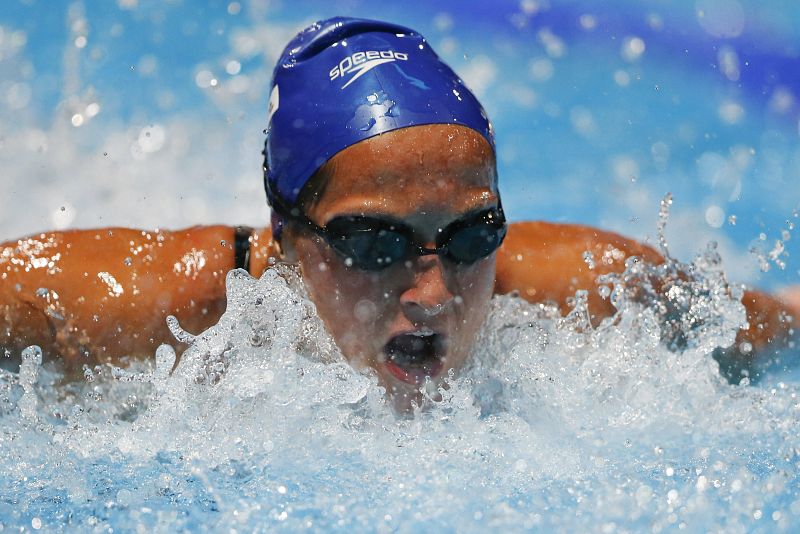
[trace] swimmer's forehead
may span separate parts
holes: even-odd
[[[331,161],[328,188],[341,182],[352,193],[362,188],[371,190],[378,186],[385,188],[390,193],[395,193],[404,188],[442,186],[441,178],[455,178],[462,187],[493,186],[495,181],[494,170],[494,154],[489,144],[480,134],[468,128],[452,125],[424,125],[393,131],[369,139],[352,146],[336,155]]]
[[[338,213],[371,213],[392,215],[403,217],[412,213],[439,211],[448,214],[464,212],[498,204],[494,169],[494,157],[491,147],[481,135],[467,128],[450,125],[429,125],[398,130],[361,142],[340,153],[332,160],[323,193],[317,203],[316,210],[325,220]]]
[[[378,164],[384,163],[379,167],[390,171],[402,166],[415,163],[420,166],[434,164],[443,169],[451,167],[455,168],[469,166],[478,167],[494,163],[493,150],[487,141],[476,131],[459,125],[430,124],[405,128],[385,133],[360,142],[344,150],[331,159],[337,165],[358,165],[360,160],[366,158],[378,168]]]

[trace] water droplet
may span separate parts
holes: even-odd
[[[198,87],[202,88],[206,88],[211,87],[215,79],[212,73],[208,70],[200,70],[195,76],[195,82]]]
[[[163,380],[167,378],[171,372],[175,364],[176,358],[176,354],[174,348],[168,344],[163,344],[158,347],[155,354],[156,368],[154,375],[155,379]]]
[[[631,78],[629,73],[623,70],[618,70],[614,73],[613,77],[616,84],[621,87],[624,87],[629,85],[631,81]]]
[[[597,24],[597,19],[592,15],[588,14],[584,14],[579,17],[579,22],[581,26],[584,30],[591,30],[595,28]]]
[[[552,78],[554,74],[554,63],[548,58],[539,58],[532,61],[529,66],[529,72],[534,81],[539,82],[544,82]]]
[[[721,38],[731,38],[740,36],[745,28],[746,16],[744,8],[737,0],[698,0],[695,4],[695,11],[698,23],[707,33],[714,37]]]
[[[720,104],[718,108],[718,117],[725,123],[731,125],[739,123],[744,118],[745,112],[744,107],[737,102],[729,100]]]
[[[701,475],[697,479],[695,486],[697,491],[700,492],[704,492],[708,487],[708,480],[706,476]]]
[[[719,228],[723,225],[725,218],[725,212],[720,206],[712,205],[708,206],[705,212],[705,220],[707,224],[713,228]]]
[[[377,309],[376,305],[373,301],[366,299],[362,299],[357,302],[354,308],[354,315],[357,320],[361,322],[366,322],[374,319]]]
[[[180,324],[178,320],[175,316],[171,315],[166,318],[167,325],[169,329],[172,334],[178,341],[183,343],[190,344],[194,343],[196,337],[192,334],[181,328]]]
[[[225,70],[229,75],[234,76],[240,73],[241,69],[241,63],[236,60],[231,60],[226,63]]]
[[[665,256],[669,256],[668,247],[665,232],[666,225],[669,217],[669,213],[673,200],[671,193],[667,193],[662,199],[660,203],[659,216],[657,227],[658,231],[659,245],[662,252]]]
[[[91,102],[93,103],[88,104],[85,109],[86,115],[87,117],[91,118],[97,115],[100,111],[100,107],[99,103],[95,102]]]
[[[641,38],[634,36],[626,38],[623,43],[621,51],[621,55],[626,61],[633,62],[639,60],[646,48],[645,42]]]
[[[23,350],[21,357],[22,361],[20,365],[19,378],[19,383],[24,392],[23,395],[18,402],[18,406],[21,414],[24,418],[32,421],[36,420],[37,416],[38,399],[34,389],[34,385],[38,378],[39,368],[42,362],[42,352],[40,346],[32,345]]]

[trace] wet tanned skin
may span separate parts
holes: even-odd
[[[636,256],[650,263],[659,264],[664,258],[653,248],[617,234],[579,225],[538,222],[522,222],[510,225],[505,242],[497,254],[496,294],[504,294],[516,291],[529,302],[556,302],[564,314],[570,309],[566,302],[579,289],[589,289],[589,312],[594,324],[614,313],[615,309],[608,300],[601,298],[595,289],[597,276],[613,272],[623,272],[626,258]],[[780,300],[763,292],[752,290],[745,291],[742,301],[748,312],[748,328],[739,332],[736,346],[746,341],[752,345],[754,354],[765,350],[771,342],[782,343],[790,335],[790,329],[800,328],[800,289],[794,286],[782,294]],[[584,251],[592,252],[596,266],[591,270],[582,256]],[[753,355],[741,354],[729,350],[729,356],[745,363]]]
[[[176,315],[187,330],[199,331],[216,322],[225,308],[225,273],[233,267],[234,259],[231,247],[234,229],[223,226],[189,228],[181,231],[142,231],[119,228],[96,230],[77,230],[42,234],[0,245],[0,347],[16,352],[31,344],[40,345],[47,356],[57,355],[80,368],[82,364],[117,359],[123,355],[152,355],[160,343],[176,343],[166,327],[165,318],[171,314]]]
[[[558,302],[563,313],[568,312],[567,299],[574,296],[576,290],[595,287],[594,281],[598,275],[623,271],[625,259],[631,256],[637,256],[650,263],[659,263],[664,259],[654,249],[616,234],[578,225],[558,224],[543,222],[522,222],[510,226],[504,246],[498,251],[496,293],[503,294],[517,291],[530,302]],[[596,291],[589,291],[589,313],[596,318],[607,317],[615,311],[609,300],[602,299]],[[595,260],[595,267],[590,270],[582,255],[584,251],[591,252]]]
[[[123,261],[130,256],[130,241],[142,236],[142,231],[123,229],[72,231],[44,234],[0,245],[0,347],[16,355],[29,344],[39,344],[49,358],[58,357],[71,366],[118,360],[125,355],[151,358],[160,343],[178,345],[164,324],[167,315],[176,315],[187,330],[197,333],[215,324],[225,308],[224,276],[233,265],[233,252],[220,241],[230,242],[234,233],[231,227],[197,227],[174,232],[162,231],[163,245],[149,252],[153,260],[143,265],[134,259],[128,268]],[[622,270],[622,261],[615,261],[589,271],[582,256],[584,250],[608,250],[609,245],[619,250],[659,258],[655,251],[623,236],[587,227],[543,222],[510,223],[508,237],[497,253],[495,294],[517,292],[531,302],[553,301],[567,311],[567,300],[578,289],[590,289],[589,309],[596,321],[613,312],[610,304],[595,294],[594,278],[598,273]],[[794,327],[800,306],[800,290],[782,292],[781,299],[756,291],[747,291],[744,298],[750,329],[739,334],[739,341],[749,340],[757,351],[787,335],[786,312],[795,314]],[[254,234],[250,273],[257,277],[278,254],[266,228]],[[210,251],[217,247],[218,252],[205,257],[211,260],[187,277],[175,272],[175,265],[185,262],[192,249]],[[108,271],[125,291],[112,297],[113,289],[96,275]],[[48,243],[36,253],[27,248],[29,243]],[[102,250],[98,249],[96,235],[103,241]],[[40,297],[39,287],[51,290]],[[47,267],[52,260],[55,269]]]
[[[214,226],[155,232],[124,229],[78,230],[43,234],[0,245],[0,347],[16,353],[29,344],[39,344],[50,357],[57,356],[75,368],[128,355],[150,357],[160,343],[176,344],[165,325],[166,315],[175,314],[186,329],[196,333],[216,323],[225,307],[225,273],[234,266],[232,227]],[[374,365],[375,350],[394,332],[421,326],[443,329],[449,336],[448,366],[458,367],[492,293],[518,292],[530,302],[555,301],[566,311],[568,298],[578,289],[590,289],[590,313],[598,320],[614,310],[596,294],[594,280],[599,273],[623,270],[624,257],[635,254],[655,263],[662,259],[654,249],[612,233],[577,225],[530,222],[510,224],[507,239],[496,255],[496,263],[488,259],[467,268],[454,267],[434,256],[415,259],[410,267],[393,267],[392,275],[359,272],[345,267],[338,256],[313,237],[290,229],[284,240],[288,259],[300,259],[305,276],[323,319],[356,365]],[[471,208],[494,205],[493,168],[487,143],[477,134],[457,126],[408,127],[353,146],[335,158],[330,180],[305,206],[312,219],[323,224],[336,214],[362,212],[400,216],[431,242],[435,231]],[[751,328],[738,336],[759,350],[784,337],[793,323],[783,320],[788,311],[800,315],[800,290],[782,295],[792,306],[764,293],[749,291],[744,299]],[[256,277],[267,268],[269,258],[279,256],[266,228],[253,234],[250,271]],[[590,271],[582,257],[585,250],[593,252],[598,267]],[[447,313],[431,317],[428,312],[444,302]],[[359,301],[373,302],[375,310],[364,304],[355,312]],[[456,294],[465,300],[456,306]]]

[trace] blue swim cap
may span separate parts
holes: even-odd
[[[386,22],[340,17],[314,23],[298,34],[285,48],[274,70],[268,113],[269,123],[265,148],[265,185],[270,203],[293,207],[305,183],[320,167],[338,152],[358,142],[385,132],[414,125],[435,124],[458,124],[477,130],[495,149],[491,125],[481,105],[459,78],[433,51],[423,36],[411,29]],[[273,231],[279,231],[280,221],[273,218]]]

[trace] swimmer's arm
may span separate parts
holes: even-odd
[[[41,234],[0,245],[0,347],[15,352],[31,344],[40,345],[47,355],[61,357],[69,365],[118,359],[122,355],[152,355],[159,343],[177,344],[164,323],[169,314],[175,315],[186,330],[196,333],[215,323],[225,309],[225,275],[234,265],[233,228],[225,226],[191,227],[178,231],[146,231],[118,228],[95,230],[76,230]]]
[[[651,247],[613,233],[578,225],[537,222],[522,222],[509,225],[508,235],[497,255],[496,293],[503,294],[515,291],[531,302],[556,302],[563,312],[569,309],[567,302],[579,288],[589,290],[589,311],[595,323],[613,314],[614,309],[610,302],[597,294],[595,280],[597,276],[608,272],[623,272],[625,257],[638,256],[651,263],[660,263],[664,258]],[[800,305],[794,307],[789,303],[762,292],[749,290],[744,293],[743,302],[747,310],[749,329],[739,333],[737,344],[750,343],[756,352],[764,350],[770,343],[783,341],[791,328],[797,328]],[[590,270],[583,257],[584,251],[590,251],[594,258],[595,268]]]

